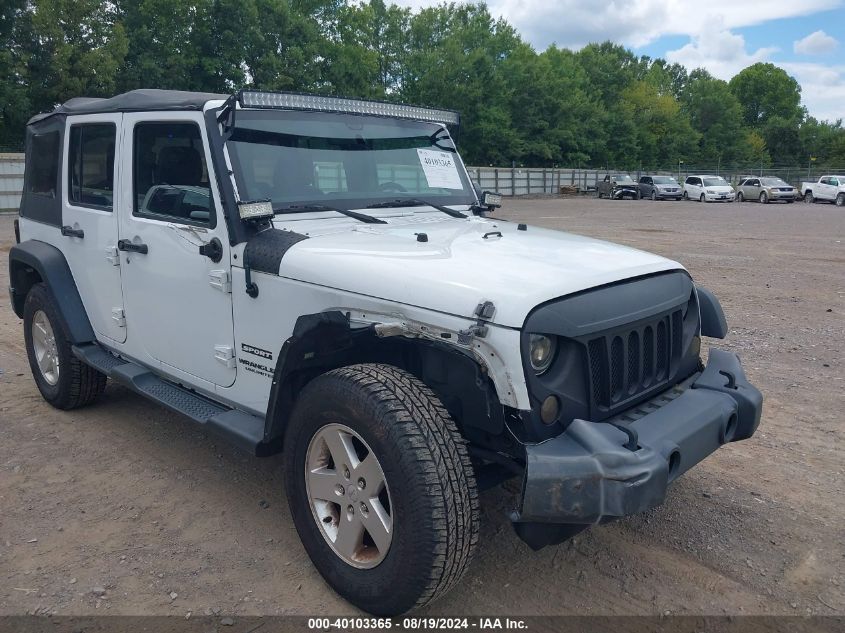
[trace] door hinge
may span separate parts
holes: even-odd
[[[123,308],[113,308],[111,312],[112,312],[112,318],[115,322],[117,326],[122,328],[126,327],[125,312]]]
[[[117,267],[120,263],[120,258],[119,253],[117,247],[113,245],[106,248],[106,260],[112,265]]]
[[[214,288],[225,293],[231,293],[231,282],[228,271],[223,270],[213,270],[209,272],[209,284]]]
[[[215,351],[215,359],[228,368],[234,368],[236,360],[233,348],[227,345],[215,345],[214,349]]]

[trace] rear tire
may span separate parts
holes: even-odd
[[[400,614],[432,601],[455,585],[468,567],[478,538],[479,516],[477,488],[465,441],[440,401],[426,385],[407,372],[388,365],[366,364],[335,369],[312,380],[300,393],[285,434],[285,483],[291,514],[306,551],[326,582],[348,601],[369,613],[387,617]],[[331,450],[327,440],[314,462],[314,443],[334,432],[350,438],[343,451]],[[361,481],[372,468],[373,457],[385,484],[378,489],[389,491],[386,499]],[[340,528],[352,526],[356,520],[363,526],[349,542],[357,543],[344,558]],[[324,495],[334,497],[328,501],[312,492],[314,476],[330,476]],[[337,451],[349,463],[338,467],[334,456]],[[378,550],[367,559],[367,548]],[[367,523],[377,516],[382,523]]]
[[[736,201],[741,203],[744,201],[744,197],[742,192],[741,191],[737,193],[736,197]]]
[[[808,204],[811,204],[815,202],[815,199],[813,195],[812,191],[807,191],[804,195],[804,202]]]
[[[688,192],[686,191],[684,191],[683,194],[683,200],[689,200]]]
[[[89,404],[96,400],[105,388],[107,380],[105,375],[83,363],[73,355],[67,326],[48,287],[42,282],[33,286],[27,295],[24,306],[24,335],[26,349],[31,370],[37,386],[43,398],[50,404],[58,409],[69,410]]]

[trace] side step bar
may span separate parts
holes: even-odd
[[[205,425],[223,438],[254,455],[267,454],[263,440],[265,425],[264,418],[227,407],[159,377],[146,368],[115,356],[96,344],[73,346],[72,351],[78,359],[101,372],[117,383],[173,411],[187,416],[196,422]]]

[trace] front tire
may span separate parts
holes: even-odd
[[[27,295],[24,306],[24,331],[25,345],[31,370],[37,386],[43,398],[50,404],[58,409],[69,410],[89,404],[98,398],[105,388],[108,377],[78,360],[73,354],[67,326],[48,287],[42,282],[33,286]]]
[[[699,202],[704,203],[706,202],[706,199],[705,194],[701,193],[703,194],[700,195]]]
[[[837,207],[841,207],[845,206],[845,193],[839,193],[835,200],[835,204]]]
[[[761,192],[759,198],[759,202],[763,204],[768,204],[769,202],[768,194],[764,191],[765,192]]]
[[[651,200],[653,201],[657,201],[657,195],[655,190],[652,190],[651,195]]]
[[[323,578],[346,600],[370,613],[382,616],[397,615],[431,602],[455,585],[468,567],[478,538],[479,518],[477,489],[465,442],[442,404],[427,386],[407,372],[387,365],[367,364],[336,369],[312,380],[300,394],[285,434],[285,482],[291,514],[306,551]]]

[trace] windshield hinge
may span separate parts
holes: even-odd
[[[214,345],[215,359],[226,367],[231,368],[235,368],[235,356],[233,348],[228,345]]]
[[[231,293],[231,281],[228,272],[224,270],[213,270],[209,272],[209,282],[210,286],[224,293]]]

